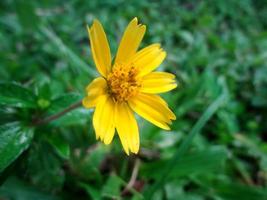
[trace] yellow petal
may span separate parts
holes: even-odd
[[[138,24],[138,22],[137,18],[134,18],[129,24],[126,29],[121,40],[120,44],[118,49],[116,58],[115,63],[118,62],[126,62],[131,56],[135,54],[145,33],[146,28],[145,25]]]
[[[161,49],[159,44],[153,44],[149,46],[144,48],[136,53],[129,61],[130,62],[134,64],[139,70],[139,76],[143,76],[149,73],[158,67],[162,63],[166,56],[166,52]]]
[[[128,103],[122,102],[124,103],[118,103],[116,104],[115,125],[119,136],[123,147],[127,155],[129,155],[129,151],[134,153],[137,154],[139,150],[139,146],[140,144],[139,139],[139,135],[138,126],[136,120],[132,111],[127,104]]]
[[[91,46],[91,50],[95,64],[100,74],[105,77],[111,69],[111,57],[110,50],[107,38],[103,28],[101,24],[98,20],[94,20],[93,24],[91,28],[87,27]]]
[[[103,96],[99,98],[93,117],[93,124],[96,134],[96,139],[100,138],[105,144],[110,144],[114,136],[115,131],[114,116],[115,110],[115,106],[114,102],[111,98],[106,95],[103,95]]]
[[[129,104],[132,109],[139,115],[155,125],[161,128],[166,130],[170,130],[168,124],[171,124],[171,120],[175,120],[176,118],[172,111],[169,109],[167,104],[162,98],[157,95],[140,93],[139,95],[132,99],[128,101]]]
[[[87,95],[83,100],[82,102],[84,107],[87,108],[91,108],[95,107],[98,101],[98,98],[105,94],[106,94],[107,88],[107,84],[105,79],[101,77],[99,77],[95,79],[87,86],[86,90],[87,94]]]
[[[174,78],[176,77],[173,74],[164,72],[152,72],[142,78],[142,84],[141,91],[145,93],[161,93],[169,91],[177,87],[177,85]]]

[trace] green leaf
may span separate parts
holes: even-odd
[[[96,183],[101,183],[103,178],[100,169],[100,165],[103,161],[105,154],[106,156],[107,148],[103,145],[97,145],[95,148],[94,146],[90,152],[90,153],[83,154],[83,153],[76,156],[71,156],[70,164],[72,169],[81,177],[86,180],[92,180]]]
[[[53,121],[52,124],[58,126],[66,126],[78,124],[83,124],[88,120],[88,116],[91,110],[85,109],[81,107],[82,108],[77,108],[67,113],[63,116],[58,119]],[[80,94],[65,94],[51,101],[51,104],[47,111],[48,115],[53,115],[63,110],[77,102],[81,101],[82,97]]]
[[[193,191],[188,191],[190,192],[185,191],[183,187],[184,187],[185,181],[183,182],[181,182],[181,179],[175,179],[172,181],[168,181],[165,186],[164,188],[165,188],[166,199],[171,200],[175,200],[179,199],[184,200],[202,200],[205,198],[203,198]]]
[[[88,184],[82,182],[81,181],[78,185],[83,189],[85,190],[89,197],[90,196],[92,199],[97,200],[101,199],[101,194],[99,189],[95,188],[92,186]]]
[[[0,125],[3,125],[10,122],[15,121],[16,121],[17,117],[16,115],[16,111],[15,110],[17,109],[12,109],[8,107],[2,106],[0,109]]]
[[[43,141],[37,140],[31,148],[29,149],[26,165],[28,179],[36,186],[40,187],[44,191],[51,191],[56,192],[61,190],[64,184],[65,178],[65,172],[62,168],[63,162],[55,153],[53,148],[48,143]],[[36,132],[36,135],[42,134],[40,132]]]
[[[38,18],[36,14],[35,13],[34,7],[32,1],[30,1],[18,0],[15,5],[16,5],[16,9],[19,21],[21,25],[24,29],[25,31],[32,30],[36,29],[38,24]]]
[[[117,174],[111,174],[102,189],[102,198],[119,199],[123,199],[121,196],[121,191],[123,191],[122,188],[125,188],[127,184],[121,177],[116,175]],[[133,195],[135,198],[136,199],[140,199],[138,200],[144,199],[143,195],[137,191],[133,188],[129,188],[129,190]]]
[[[120,199],[120,190],[121,186],[125,183],[122,180],[122,179],[115,175],[111,175],[103,187],[102,192],[102,196],[104,197],[108,197],[112,199]]]
[[[161,174],[161,178],[157,181],[155,185],[151,187],[146,194],[146,198],[150,199],[155,191],[159,188],[164,184],[164,182],[172,171],[176,164],[184,155],[190,146],[195,136],[199,133],[209,120],[223,104],[226,100],[227,96],[226,88],[224,79],[219,79],[219,84],[220,84],[222,88],[222,92],[217,98],[205,111],[199,119],[192,128],[188,135],[184,140],[175,153],[173,157],[168,163]]]
[[[203,151],[192,153],[187,154],[180,159],[176,164],[175,169],[171,172],[170,176],[171,178],[175,178],[188,175],[191,175],[203,173],[208,174],[218,170],[219,171],[223,169],[223,166],[227,158],[227,152],[225,148],[219,147],[213,147],[215,148],[207,149]]]
[[[27,185],[27,183],[21,181],[14,177],[10,177],[0,188],[0,199],[5,199],[24,200],[57,200],[61,199],[40,191],[37,188]]]
[[[51,122],[51,124],[52,124],[59,127],[62,126],[80,125],[81,125],[85,124],[88,120],[89,118],[90,110],[86,109],[81,107],[82,108],[78,108],[66,114],[58,119]]]
[[[214,189],[216,193],[220,196],[225,200],[234,200],[238,199],[247,200],[262,200],[267,199],[267,193],[265,190],[258,188],[254,186],[250,186],[242,185],[236,183],[232,183],[228,182],[219,181],[216,183],[212,183]]]
[[[70,147],[68,143],[63,139],[61,135],[57,134],[52,134],[48,139],[47,137],[48,142],[53,146],[58,155],[64,159],[69,159],[70,153]]]
[[[23,126],[18,122],[12,122],[14,123],[10,123],[0,126],[0,172],[1,172],[10,164],[26,149],[27,149],[33,137],[33,128],[28,128]]]
[[[73,104],[76,103],[82,99],[82,96],[79,94],[75,93],[71,93],[69,94],[65,94],[60,96],[53,100],[52,100],[51,104],[48,109],[47,112],[47,113],[51,114],[55,114],[63,110]]]
[[[0,83],[0,104],[8,105],[9,106],[20,107],[35,108],[36,106],[36,96],[29,90],[23,87],[16,83],[10,82],[12,83]]]
[[[188,153],[184,156],[178,161],[177,162],[172,171],[169,178],[179,178],[183,176],[188,176],[200,174],[211,173],[212,171],[221,170],[223,165],[224,164],[227,157],[227,152],[225,148],[219,147],[214,147],[212,148],[200,151]],[[165,164],[169,162],[165,160],[163,160],[156,162],[152,163],[148,163],[143,167],[142,172],[143,176],[144,176],[157,179],[161,176],[162,169],[167,165]]]

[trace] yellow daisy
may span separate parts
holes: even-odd
[[[144,35],[146,30],[146,26],[138,23],[137,18],[134,18],[129,24],[126,29],[121,40],[117,53],[113,63],[110,51],[110,47],[103,28],[101,24],[98,20],[94,21],[91,27],[87,27],[91,46],[91,50],[96,67],[101,76],[93,80],[86,88],[86,96],[83,100],[83,106],[86,108],[95,108],[93,116],[93,124],[97,138],[106,144],[110,144],[114,136],[116,129],[125,152],[129,155],[129,152],[138,153],[140,144],[138,127],[134,112],[160,128],[170,130],[168,124],[171,124],[171,120],[175,120],[176,118],[172,111],[168,107],[167,103],[157,94],[169,91],[173,89],[177,86],[174,74],[163,72],[152,72],[162,63],[166,56],[166,52],[161,49],[160,44],[153,44],[138,51],[137,50]]]

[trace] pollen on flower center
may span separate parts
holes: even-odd
[[[115,64],[112,69],[111,73],[108,74],[107,79],[109,90],[110,95],[112,96],[114,100],[119,102],[126,101],[132,97],[138,94],[139,89],[141,86],[141,84],[137,77],[138,70],[132,65]]]

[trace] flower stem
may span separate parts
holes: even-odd
[[[130,180],[122,192],[122,195],[126,195],[128,191],[129,192],[132,189],[136,181],[138,175],[139,167],[140,169],[140,164],[141,162],[139,158],[136,158],[133,169],[132,174]]]
[[[36,126],[43,125],[48,123],[59,118],[69,112],[81,106],[82,105],[82,101],[80,101],[78,102],[73,104],[68,107],[64,110],[60,112],[55,114],[43,119],[40,119],[32,123]]]

